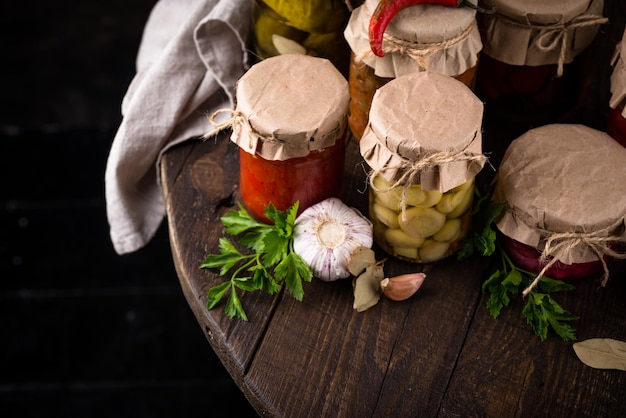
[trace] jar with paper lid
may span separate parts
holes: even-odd
[[[292,54],[272,57],[255,64],[238,80],[236,90],[236,109],[221,111],[232,116],[220,124],[232,126],[231,141],[240,146],[240,194],[244,205],[255,218],[268,222],[264,214],[265,208],[271,203],[279,210],[286,210],[299,200],[299,212],[316,203],[330,197],[342,198],[343,186],[349,93],[347,81],[328,59]]]
[[[604,272],[605,281],[609,273],[607,262],[611,257],[624,258],[615,251],[626,238],[626,150],[604,132],[579,124],[550,124],[527,131],[510,144],[498,169],[493,196],[493,200],[504,205],[503,215],[495,222],[503,248],[517,267],[537,275],[537,279],[542,275],[555,279],[572,280],[587,278]]]
[[[481,65],[477,72],[475,92],[486,102],[486,116],[497,120],[529,126],[571,120],[585,90],[589,89],[592,75],[589,70],[590,57],[585,57],[584,53],[593,42],[601,25],[609,20],[603,17],[604,0],[489,0],[495,8],[494,14],[481,14],[478,18],[483,44],[480,60]]]
[[[607,133],[623,146],[626,147],[626,109],[625,111],[626,95],[626,30],[621,41],[617,44],[612,63],[613,67],[610,80],[611,94],[609,102],[610,110],[607,123]]]
[[[286,53],[298,53],[327,58],[346,76],[348,72],[349,48],[343,36],[343,30],[349,17],[350,11],[344,1],[340,0],[252,0],[253,40],[256,55],[262,59]]]
[[[375,242],[388,253],[400,259],[419,263],[434,262],[453,254],[460,246],[470,226],[476,176],[485,164],[486,158],[482,153],[482,124],[483,104],[465,84],[451,77],[428,71],[408,74],[394,79],[380,88],[374,95],[368,124],[359,143],[360,152],[370,169],[369,184],[369,216],[372,221]]]
[[[476,10],[468,7],[449,7],[433,4],[414,5],[400,10],[387,26],[382,46],[383,56],[377,56],[370,47],[369,30],[370,19],[378,4],[378,0],[366,0],[363,5],[354,9],[344,33],[346,39],[351,48],[349,76],[351,98],[349,120],[350,130],[356,139],[360,139],[367,123],[372,99],[376,90],[394,78],[411,73],[428,70],[456,78],[469,86],[473,86],[474,77],[482,44],[476,21]],[[470,0],[474,5],[478,0]]]

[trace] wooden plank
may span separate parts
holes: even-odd
[[[597,370],[583,365],[573,351],[572,342],[565,342],[552,333],[543,343],[534,334],[522,316],[523,300],[519,294],[497,319],[491,318],[485,305],[487,296],[482,297],[441,410],[443,416],[564,416],[572,414],[583,417],[617,417],[626,415],[626,373],[614,370]],[[598,337],[626,340],[626,319],[623,314],[626,285],[624,274],[618,272],[606,288],[598,289],[598,282],[591,279],[576,283],[576,290],[553,296],[563,307],[580,316],[579,320],[572,322],[577,331],[577,341]]]
[[[221,308],[210,311],[206,310],[207,293],[209,288],[224,281],[215,272],[199,269],[200,265],[207,255],[218,251],[218,239],[225,235],[219,218],[235,206],[238,178],[238,148],[230,142],[224,133],[216,140],[201,141],[195,140],[172,149],[164,156],[161,167],[163,188],[166,204],[173,257],[183,292],[191,308],[199,322],[214,350],[239,384],[251,359],[279,297],[257,292],[245,295],[242,300],[250,320],[246,322],[231,319],[224,315]]]

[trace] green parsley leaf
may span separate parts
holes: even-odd
[[[574,286],[568,283],[542,276],[536,288],[528,294],[526,303],[522,311],[527,323],[542,342],[546,339],[550,329],[565,341],[575,340],[575,329],[563,321],[577,320],[578,317],[564,309],[555,301],[549,293],[572,290]],[[510,303],[510,295],[518,293],[521,286],[527,287],[535,278],[534,274],[518,268],[514,264],[503,249],[499,248],[502,258],[502,268],[497,270],[483,283],[482,290],[490,294],[486,304],[492,317],[497,318],[500,314],[502,309]]]
[[[495,251],[497,234],[493,227],[493,223],[498,219],[504,209],[505,205],[492,201],[490,193],[480,197],[476,191],[478,199],[472,214],[472,220],[467,237],[457,254],[457,260],[463,260],[469,258],[476,252],[484,256],[490,256]]]
[[[310,268],[302,258],[294,252],[290,252],[288,256],[283,259],[276,267],[275,272],[277,279],[285,281],[287,288],[296,300],[301,301],[304,295],[302,280],[309,282],[312,280],[312,272]]]
[[[208,293],[207,309],[211,310],[217,306],[228,293],[224,308],[225,315],[247,321],[248,319],[237,291],[246,292],[262,290],[272,295],[281,289],[281,283],[284,282],[289,292],[298,300],[302,300],[304,294],[302,280],[310,281],[312,277],[311,269],[293,250],[293,234],[299,203],[298,201],[286,211],[278,211],[271,202],[265,210],[265,214],[274,224],[270,225],[255,220],[240,204],[239,210],[231,210],[221,218],[226,234],[240,235],[238,244],[252,252],[247,254],[239,250],[236,245],[223,236],[219,241],[219,254],[209,254],[201,264],[200,269],[219,269],[219,275],[224,276],[233,270],[229,280],[211,288]]]

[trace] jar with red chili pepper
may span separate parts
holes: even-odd
[[[607,133],[626,148],[626,110],[625,110],[626,96],[626,31],[625,31],[621,42],[617,44],[614,59],[612,63],[613,67],[610,80],[611,84],[611,96],[609,102],[610,110],[607,123]]]
[[[490,0],[495,8],[494,14],[480,14],[478,18],[483,44],[480,60],[480,67],[477,72],[475,91],[486,103],[486,116],[495,120],[527,126],[570,120],[581,100],[582,91],[590,84],[589,63],[591,59],[583,54],[594,39],[601,25],[609,20],[603,17],[604,0],[559,0],[541,1],[515,0]]]
[[[400,259],[418,263],[435,262],[451,255],[459,249],[470,227],[476,176],[485,164],[486,158],[482,153],[482,103],[467,86],[451,77],[428,71],[411,73],[394,79],[377,90],[372,103],[369,122],[359,143],[361,155],[370,168],[369,216],[373,224],[374,241],[386,252]]]
[[[344,1],[340,0],[253,0],[252,7],[252,17],[255,53],[262,59],[281,54],[292,53],[300,53],[329,59],[347,77],[349,49],[343,37],[343,30],[348,20],[350,11]]]
[[[616,251],[626,240],[626,180],[626,150],[604,132],[576,124],[549,124],[528,131],[513,141],[507,150],[498,170],[493,200],[504,205],[503,215],[496,223],[503,248],[517,267],[535,274],[563,280],[578,280],[603,274],[608,279],[608,259],[626,257]]]
[[[468,86],[473,86],[474,76],[478,63],[478,55],[482,45],[476,21],[476,10],[468,7],[452,7],[435,4],[418,4],[414,1],[411,6],[400,9],[384,29],[384,36],[378,52],[372,45],[371,32],[371,22],[380,20],[378,13],[392,13],[387,10],[381,11],[381,5],[392,2],[391,7],[401,2],[366,0],[364,4],[353,11],[344,35],[351,48],[349,79],[351,96],[349,122],[350,129],[356,139],[360,139],[367,123],[372,99],[376,90],[394,78],[410,73],[428,70],[456,78]],[[474,5],[477,0],[471,0]]]
[[[290,54],[271,57],[252,66],[238,81],[236,91],[236,109],[223,111],[231,114],[230,120],[223,122],[232,126],[231,141],[240,146],[240,191],[243,204],[255,218],[268,222],[263,213],[270,202],[279,210],[286,210],[298,200],[300,212],[310,206],[329,197],[342,197],[349,94],[347,81],[329,60],[305,55]]]

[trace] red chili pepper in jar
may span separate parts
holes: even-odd
[[[492,11],[481,9],[468,0],[380,0],[370,19],[369,28],[369,38],[371,48],[374,54],[380,57],[384,56],[384,52],[382,48],[383,35],[390,22],[399,11],[407,7],[423,4],[436,4],[449,7],[456,7],[467,6],[485,12],[492,12]]]

